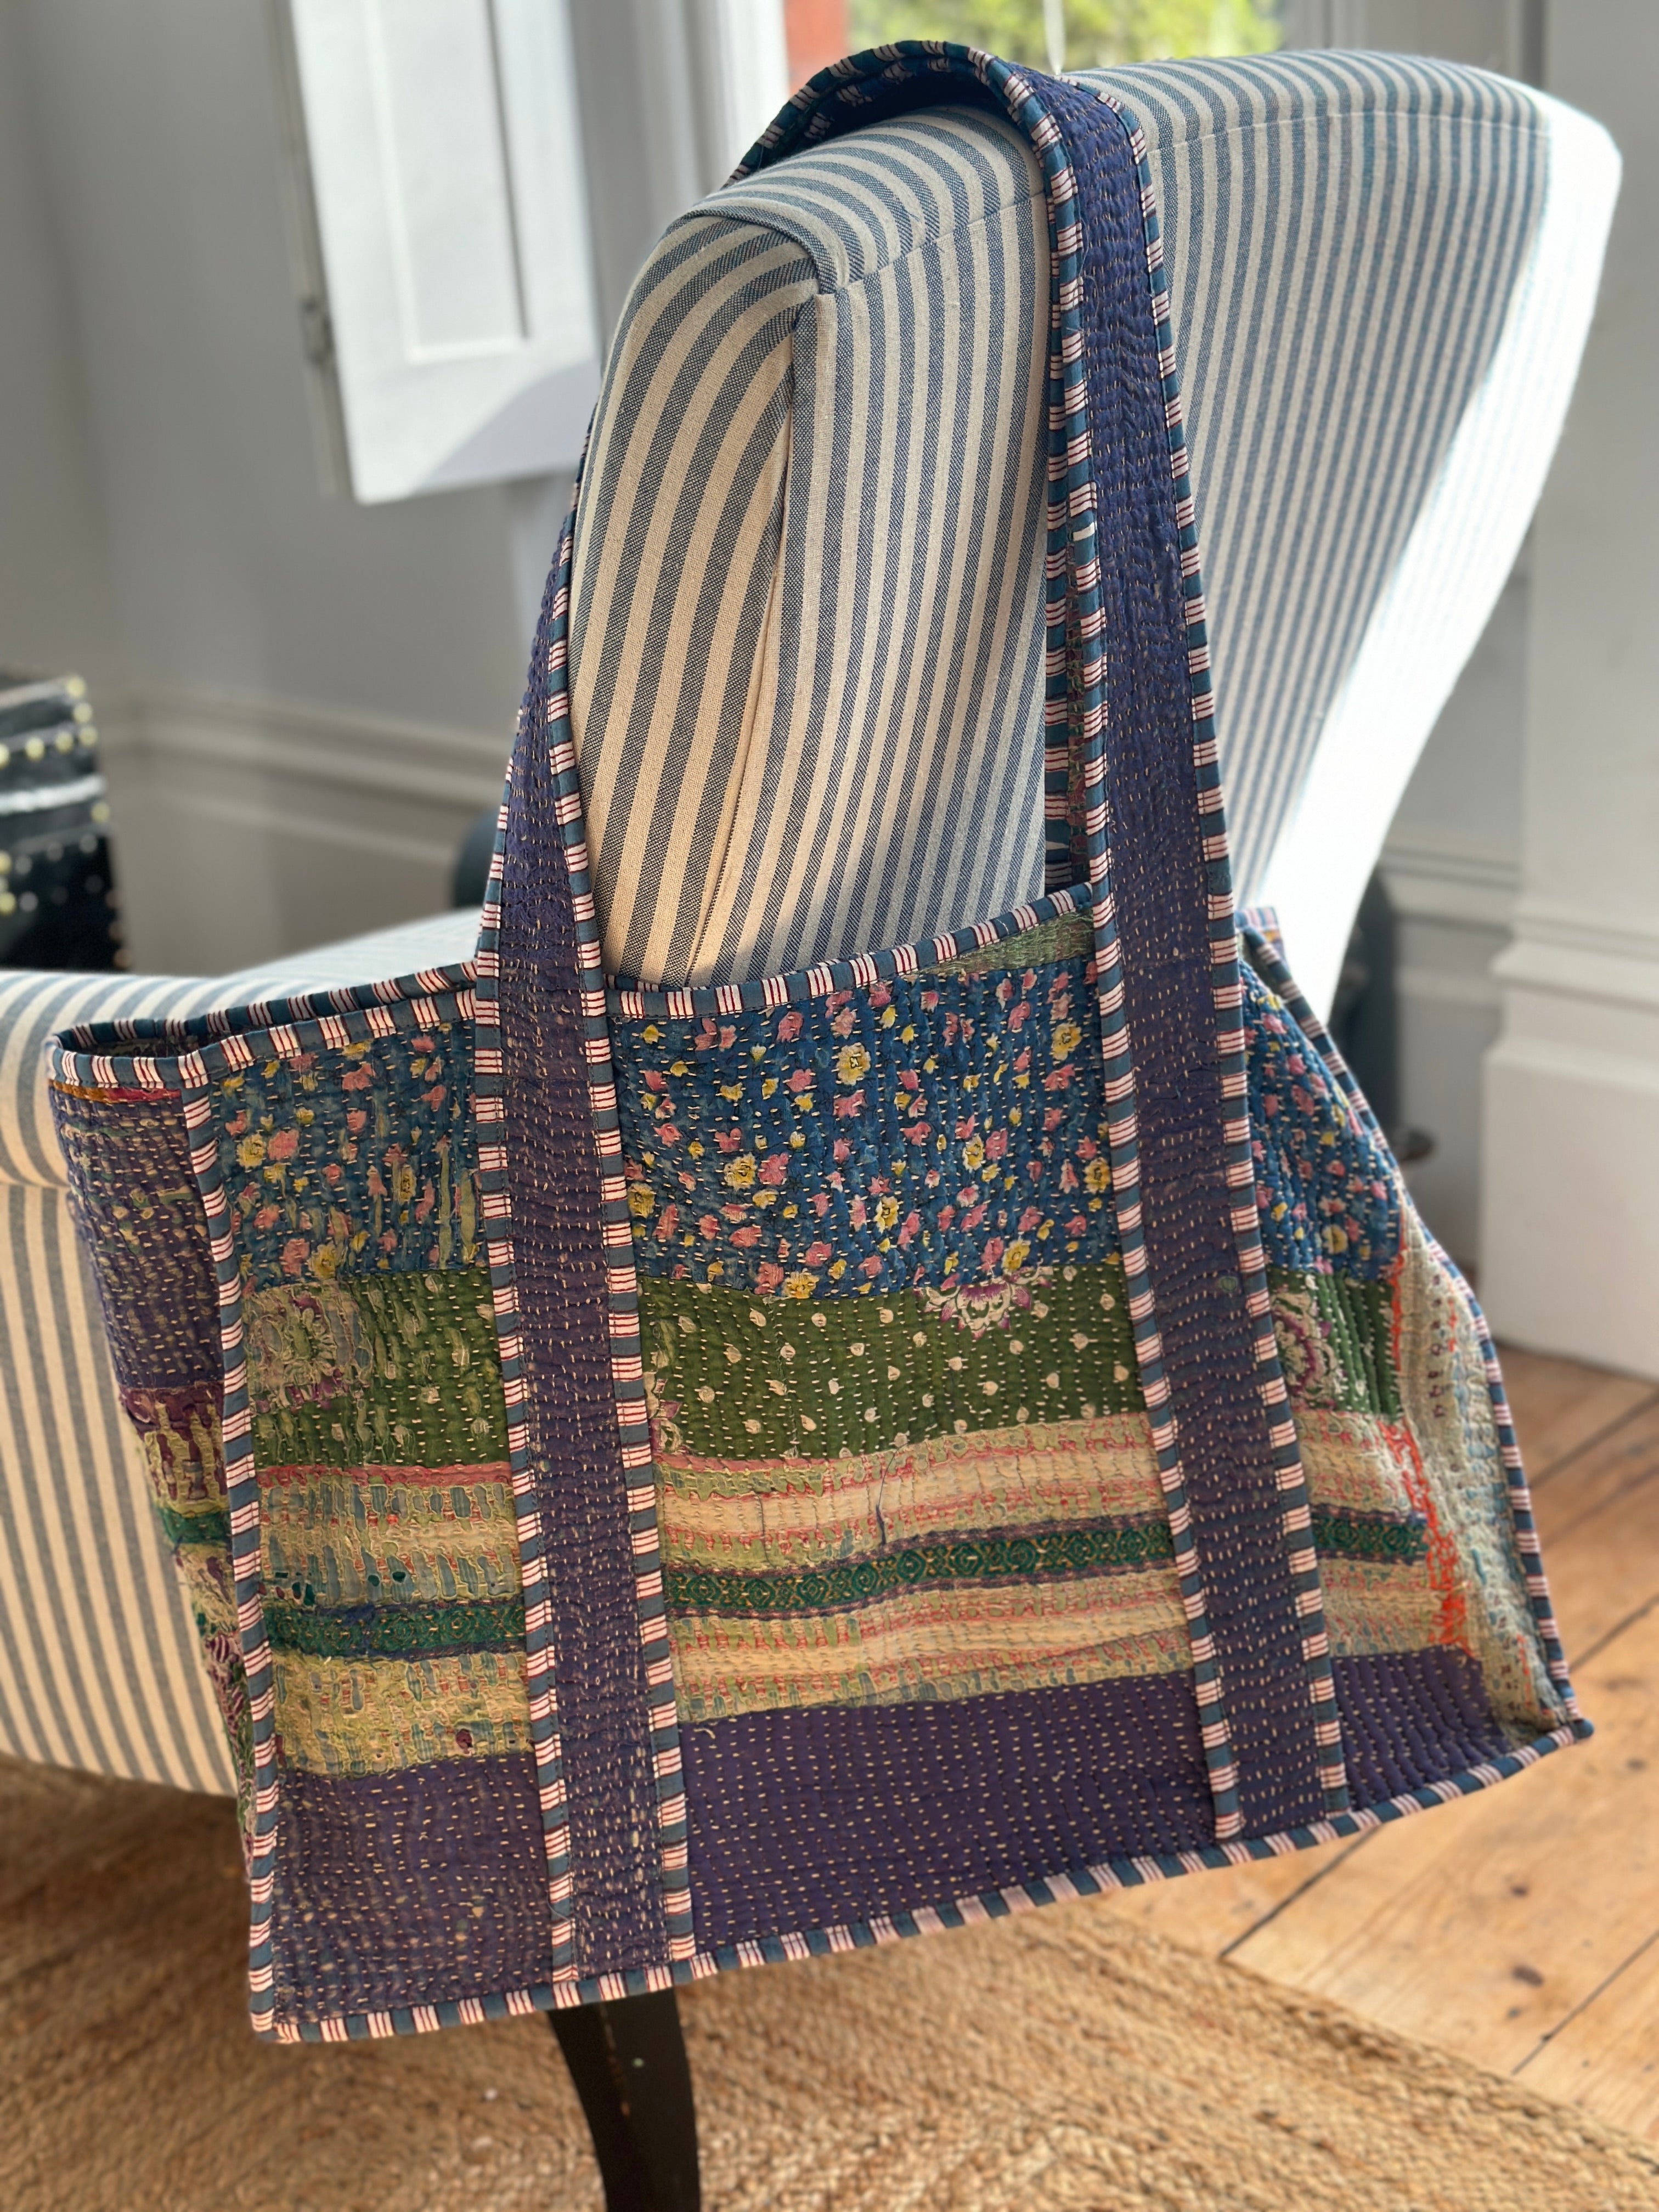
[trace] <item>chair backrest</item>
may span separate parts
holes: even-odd
[[[919,937],[1006,909],[1040,890],[1047,217],[1035,161],[1004,122],[964,106],[881,123],[726,188],[671,228],[635,285],[606,370],[580,512],[571,631],[574,711],[609,966],[653,982],[736,981]],[[1353,914],[1403,785],[1506,575],[1543,482],[1587,330],[1619,169],[1604,131],[1541,94],[1472,70],[1394,56],[1315,53],[1090,72],[1133,111],[1148,138],[1158,195],[1203,550],[1238,897],[1274,902],[1315,1004],[1328,999]]]

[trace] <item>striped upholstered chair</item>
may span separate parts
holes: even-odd
[[[1007,125],[969,108],[941,108],[844,138],[720,193],[672,225],[636,283],[616,339],[591,447],[578,533],[571,632],[574,712],[610,967],[655,983],[734,980],[921,937],[1041,892],[1047,227],[1036,166]],[[1210,594],[1213,658],[1240,896],[1278,906],[1291,957],[1316,1002],[1328,1001],[1352,918],[1401,787],[1511,563],[1554,446],[1589,319],[1618,165],[1600,129],[1535,93],[1466,70],[1388,57],[1322,54],[1124,70],[1106,79],[1143,124],[1157,179]],[[217,985],[15,975],[0,986],[0,1194],[9,1226],[0,1274],[0,1746],[27,1758],[228,1790],[187,1614],[121,1422],[38,1087],[40,1042],[65,1020],[171,1010],[463,957],[471,929],[464,916]]]
[[[1036,161],[1006,122],[965,108],[884,123],[727,189],[672,226],[635,284],[615,342],[592,441],[577,537],[572,615],[573,705],[611,969],[656,983],[737,980],[915,939],[1042,890],[1040,816],[1047,235]],[[1584,339],[1617,180],[1617,156],[1600,127],[1522,87],[1460,67],[1375,55],[1310,53],[1099,72],[1146,129],[1158,187],[1204,562],[1235,870],[1241,902],[1275,904],[1304,989],[1328,1004],[1358,902],[1405,782],[1509,569],[1541,487]]]

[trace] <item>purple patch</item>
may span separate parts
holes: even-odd
[[[54,1120],[69,1168],[69,1202],[85,1247],[96,1256],[94,1273],[118,1381],[154,1392],[207,1384],[216,1397],[223,1383],[217,1291],[204,1220],[194,1177],[178,1092],[88,1097],[56,1085],[50,1092]]]
[[[494,1759],[459,1760],[367,1777],[339,1778],[289,1769],[282,1774],[274,1926],[279,2018],[380,2011],[527,1988],[550,1980],[551,1961],[542,1822],[533,1759],[528,1753]]]
[[[778,1710],[681,1729],[690,1815],[690,1871],[697,1937],[702,1948],[936,1905],[1126,1856],[1202,1848],[1212,1840],[1213,1814],[1189,1675],[1184,1674],[932,1703]]]
[[[1454,1647],[1437,1647],[1418,1651],[1336,1659],[1334,1673],[1354,1806],[1361,1808],[1439,1782],[1506,1753],[1516,1747],[1491,1711],[1480,1666],[1468,1654]]]

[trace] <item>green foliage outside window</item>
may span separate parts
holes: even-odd
[[[1065,67],[1076,69],[1175,56],[1256,53],[1275,50],[1282,41],[1277,0],[1064,0]],[[1049,64],[1043,0],[852,0],[848,17],[854,50],[902,38],[939,38],[971,45],[1026,65],[1045,70]]]

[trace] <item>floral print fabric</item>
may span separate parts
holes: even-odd
[[[476,1170],[469,1113],[472,1081],[471,1024],[440,1024],[421,1033],[352,1042],[331,1053],[294,1052],[219,1079],[222,1167],[245,1262],[258,1288],[288,1282],[328,1283],[343,1272],[424,1270],[469,1267],[481,1260]]]
[[[806,1298],[929,1287],[989,1305],[1036,1270],[1103,1261],[1115,1251],[1090,923],[1079,915],[1066,928],[1048,927],[929,971],[782,1007],[629,1023],[618,1034],[617,1086],[637,1259],[644,1274]],[[1399,1247],[1398,1206],[1386,1160],[1334,1098],[1327,1073],[1288,1013],[1247,970],[1251,1107],[1264,1237],[1270,1262],[1285,1268],[1376,1278]]]

